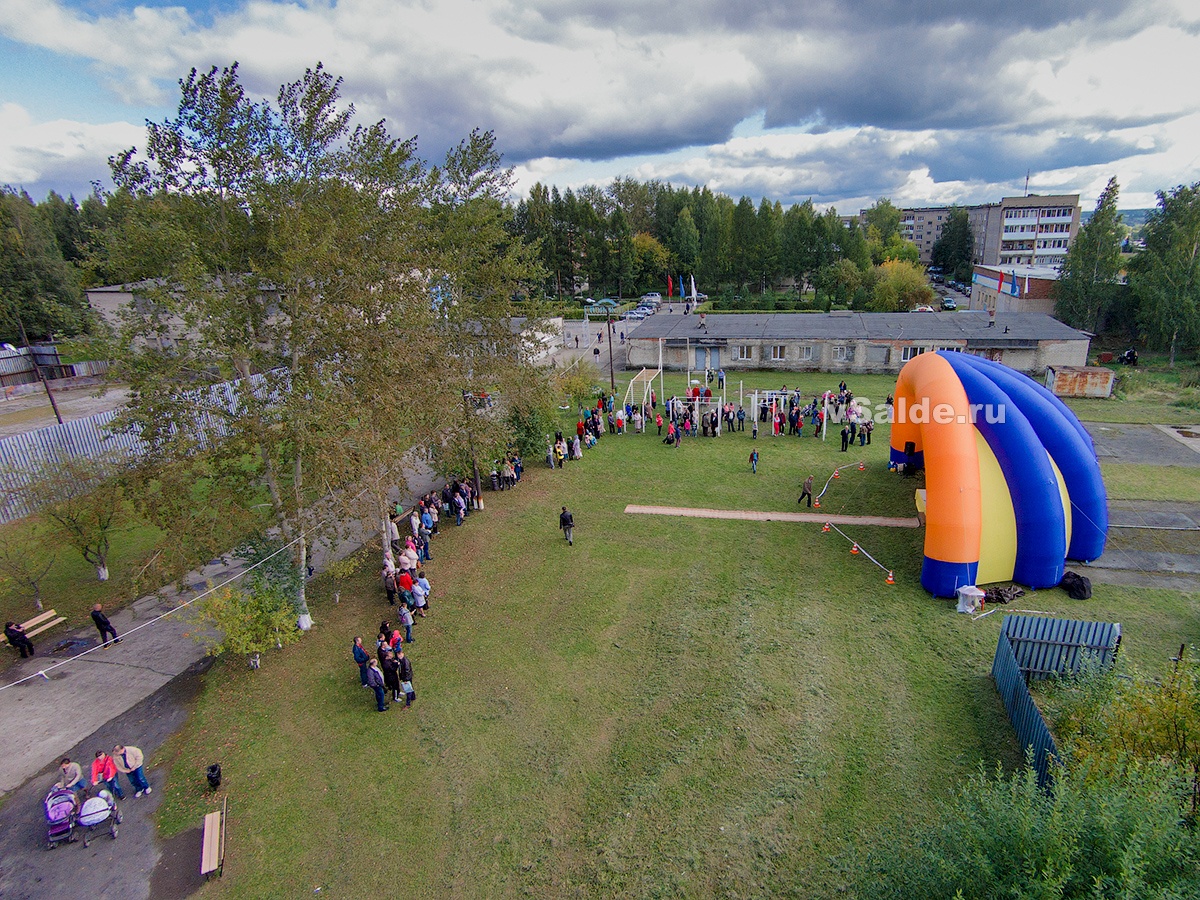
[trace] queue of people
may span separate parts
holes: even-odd
[[[373,655],[360,636],[354,638],[351,650],[352,659],[359,671],[360,685],[371,688],[377,711],[387,711],[389,691],[392,703],[404,702],[403,709],[409,709],[416,698],[413,682],[413,664],[406,651],[416,642],[414,631],[416,620],[427,618],[431,603],[432,585],[425,571],[425,563],[432,560],[429,543],[440,533],[440,523],[452,516],[459,527],[478,507],[478,499],[469,480],[452,479],[440,492],[431,491],[410,507],[398,506],[389,523],[389,547],[385,550],[381,576],[388,605],[394,609],[390,617],[380,623]],[[505,458],[502,469],[505,489],[521,481],[522,468],[519,456],[513,455]]]

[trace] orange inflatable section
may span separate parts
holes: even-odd
[[[927,559],[950,563],[976,563],[980,560],[981,518],[981,484],[974,426],[965,424],[971,421],[968,400],[960,379],[948,362],[936,353],[926,353],[909,362],[901,371],[897,384],[891,430],[891,448],[903,452],[906,442],[912,442],[924,460],[927,487],[927,521],[924,554]],[[936,446],[937,453],[924,454],[927,446]]]

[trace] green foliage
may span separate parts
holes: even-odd
[[[535,407],[527,409],[514,408],[510,414],[510,423],[513,435],[513,440],[522,457],[528,459],[537,459],[543,454],[546,446],[546,436],[553,433],[558,427],[557,417],[544,408]]]
[[[285,646],[299,640],[301,633],[296,627],[292,594],[285,588],[260,577],[253,578],[244,591],[226,587],[216,591],[199,601],[193,636],[205,645],[208,655],[217,656],[227,652],[249,656]]]
[[[591,362],[585,360],[557,374],[555,387],[559,397],[565,397],[572,408],[588,407],[594,402],[597,387],[604,379],[598,368]],[[548,433],[553,433],[554,428],[550,428]]]
[[[46,339],[59,332],[74,334],[84,329],[85,318],[77,272],[66,262],[46,214],[34,205],[28,195],[4,186],[0,191],[0,341],[23,344],[22,324],[31,339]]]
[[[1007,900],[1011,898],[1045,898],[1049,900],[1102,900],[1106,898],[1167,898],[1195,896],[1200,887],[1200,849],[1194,829],[1184,826],[1179,817],[1180,781],[1169,769],[1149,765],[1133,767],[1120,776],[1095,772],[1059,773],[1050,795],[1039,790],[1035,773],[1029,767],[1009,777],[998,768],[994,774],[977,773],[930,824],[909,822],[884,835],[856,872],[860,896],[880,900],[919,900],[960,897],[964,900]]]
[[[1151,214],[1144,230],[1146,248],[1131,268],[1130,278],[1131,288],[1140,300],[1139,323],[1153,347],[1169,348],[1170,365],[1174,365],[1177,348],[1194,346],[1200,338],[1200,182],[1189,186],[1180,186],[1168,192],[1158,191],[1159,205]]]
[[[1064,260],[1058,280],[1054,284],[1055,315],[1068,324],[1093,333],[1098,330],[1117,295],[1122,266],[1120,250],[1124,232],[1117,206],[1119,186],[1114,176],[1098,198],[1096,209],[1090,221],[1080,229]]]
[[[128,511],[124,502],[124,488],[120,476],[121,460],[117,458],[102,458],[71,457],[66,455],[43,461],[32,481],[21,490],[25,500],[48,525],[54,539],[78,552],[85,561],[95,568],[98,580],[109,580],[108,561],[112,536],[125,524]]]
[[[931,260],[934,265],[940,266],[947,277],[966,283],[970,282],[973,269],[974,249],[974,234],[970,226],[969,215],[966,209],[954,206],[950,210],[940,235],[934,244],[931,253]]]
[[[1190,806],[1193,819],[1200,810],[1200,664],[1185,657],[1186,648],[1181,648],[1181,656],[1159,679],[1135,672],[1128,678],[1087,670],[1076,678],[1066,681],[1055,693],[1061,708],[1054,718],[1056,735],[1068,748],[1072,765],[1085,765],[1091,770],[1111,771],[1122,777],[1137,765],[1169,763],[1190,781]]]
[[[910,261],[898,260],[889,260],[877,268],[878,275],[870,305],[871,310],[879,312],[904,311],[925,304],[931,304],[937,296],[928,284],[920,266]]]

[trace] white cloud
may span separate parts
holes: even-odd
[[[234,8],[193,15],[187,6],[141,6],[92,16],[61,0],[9,0],[0,7],[0,35],[84,61],[119,103],[173,104],[176,80],[191,69],[240,61],[243,81],[254,94],[268,95],[318,61],[346,80],[344,94],[366,119],[385,118],[400,137],[420,133],[422,154],[435,158],[475,126],[494,129],[524,188],[538,179],[564,188],[624,175],[700,183],[732,193],[844,203],[885,195],[903,203],[974,201],[984,191],[1013,191],[1030,168],[1041,182],[1071,185],[1086,195],[1116,172],[1129,198],[1200,177],[1197,83],[1200,79],[1200,9],[1194,0],[1065,0],[1034,15],[1019,0],[1009,9],[990,4],[932,4],[920,13],[878,0],[747,7],[697,0],[683,8],[660,1],[604,5],[592,0],[295,0],[252,0]],[[0,134],[0,179],[35,183],[82,164],[89,148],[101,172],[106,154],[142,139],[140,127],[119,123],[119,106],[104,125],[32,121],[15,114]]]
[[[84,194],[91,180],[104,180],[107,176],[106,158],[143,140],[145,129],[125,122],[114,122],[96,125],[67,120],[35,121],[23,107],[13,103],[0,104],[0,183],[24,186],[32,193],[42,193],[41,187],[54,188],[57,184],[60,193]]]

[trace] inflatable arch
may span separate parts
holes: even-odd
[[[898,376],[891,432],[891,461],[912,464],[926,469],[926,532],[921,584],[935,596],[953,597],[958,586],[1013,581],[1039,589],[1060,583],[1067,559],[1091,561],[1103,553],[1108,525],[1106,494],[1092,440],[1073,413],[1047,389],[1008,367],[962,352],[940,351],[919,355],[905,365]]]

